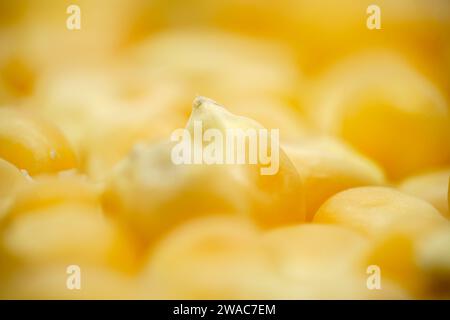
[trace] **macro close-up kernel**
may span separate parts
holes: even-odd
[[[20,1],[0,1],[0,299],[153,299],[157,300],[262,299],[450,299],[450,4],[447,0],[385,1],[286,1],[137,1]]]

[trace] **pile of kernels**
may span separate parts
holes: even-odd
[[[435,17],[428,11],[392,13],[399,20],[400,28],[385,23],[391,40],[376,37],[374,45],[361,51],[352,43],[373,35],[356,21],[364,20],[351,8],[364,7],[365,1],[329,5],[342,28],[335,28],[314,5],[284,1],[275,8],[264,1],[257,10],[238,1],[204,2],[215,19],[202,17],[202,10],[168,6],[163,0],[148,8],[140,2],[114,1],[117,5],[80,2],[81,11],[95,18],[74,33],[66,29],[61,17],[66,18],[64,6],[10,5],[0,35],[0,298],[245,299],[374,299],[437,298],[450,299],[450,261],[449,186],[450,176],[449,55],[449,17]],[[190,129],[196,120],[223,133],[229,128],[259,128],[280,129],[279,172],[269,177],[247,165],[175,165],[171,160],[171,133],[180,127]],[[441,50],[428,43],[415,46],[415,36],[401,32],[402,27],[444,37]],[[181,12],[190,12],[207,25],[170,26],[174,17],[183,21]],[[81,289],[67,287],[69,265],[81,268]],[[254,18],[238,33],[230,19],[251,14]],[[373,266],[380,270],[380,289],[369,286]],[[406,57],[403,52],[431,46],[422,56]],[[196,97],[201,93],[225,105],[227,111],[210,100]],[[296,27],[305,37],[301,45],[292,32]],[[261,30],[255,31],[257,19],[268,16]],[[319,44],[309,34],[317,32],[327,44]],[[344,42],[331,58],[327,45],[332,47]],[[436,0],[433,6],[448,8],[447,2]],[[300,22],[292,15],[297,10],[302,16]],[[419,1],[427,9],[427,1]]]

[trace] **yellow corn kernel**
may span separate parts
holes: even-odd
[[[449,225],[444,223],[442,227],[437,227],[432,230],[415,237],[405,234],[384,234],[373,242],[364,260],[366,264],[376,265],[380,267],[383,278],[389,279],[396,282],[411,293],[416,298],[442,297],[448,290],[450,283],[449,263],[450,253],[449,240],[450,232]]]
[[[143,274],[143,282],[153,298],[180,299],[244,299],[249,297],[298,299],[337,298],[344,296],[348,298],[405,297],[405,293],[386,281],[386,288],[381,292],[371,292],[366,289],[366,278],[349,274],[359,255],[365,246],[364,238],[354,232],[337,227],[321,226],[301,227],[285,228],[263,235],[245,220],[230,217],[212,216],[187,223],[171,233],[160,242],[151,256]],[[320,257],[327,257],[327,253],[335,258],[328,257],[327,261],[332,263],[333,268],[314,270],[319,265],[302,260],[307,265],[301,268],[304,272],[293,270],[301,258],[310,258],[319,263]],[[339,254],[330,251],[339,247],[332,244],[333,240],[351,245],[352,250],[344,254],[341,246],[338,250],[346,256],[346,263],[339,262],[333,278],[333,271]],[[313,232],[323,227],[323,232],[318,233],[328,240],[320,242],[321,237]],[[319,241],[315,247],[320,253],[315,253],[311,246],[312,239]],[[320,270],[326,271],[324,275],[320,278]]]
[[[284,145],[283,148],[288,156],[295,166],[301,178],[304,186],[307,220],[311,220],[314,215],[322,203],[337,192],[354,187],[368,185],[380,185],[384,183],[384,175],[382,170],[374,163],[369,159],[363,157],[353,150],[337,140],[329,138],[311,138],[299,140],[300,142],[293,144]]]
[[[75,175],[60,175],[58,176],[39,176],[21,187],[16,193],[14,199],[8,208],[2,227],[2,245],[10,255],[15,256],[22,261],[31,263],[60,262],[70,262],[71,258],[81,262],[92,261],[99,263],[107,263],[123,269],[132,269],[135,262],[134,249],[130,250],[131,240],[127,233],[119,226],[103,216],[100,203],[98,186],[90,184],[85,178]]]
[[[404,192],[423,199],[429,202],[445,216],[445,217],[450,218],[448,203],[448,190],[450,175],[450,169],[446,169],[444,170],[436,171],[409,178],[404,181],[399,185],[399,189]]]
[[[3,226],[2,244],[6,252],[20,261],[29,264],[66,263],[84,263],[113,266],[124,270],[132,267],[134,257],[126,234],[117,226],[102,215],[99,209],[89,205],[77,204],[62,204],[44,208],[38,208],[16,217]]]
[[[305,218],[304,192],[301,180],[293,164],[279,144],[279,142],[271,146],[272,138],[270,137],[267,147],[272,156],[277,155],[276,159],[272,158],[270,165],[263,165],[258,158],[256,165],[236,166],[243,176],[236,179],[236,184],[244,184],[247,195],[250,199],[250,214],[257,223],[265,227],[271,227],[284,224],[302,222]],[[252,119],[232,114],[213,100],[203,97],[197,97],[194,101],[191,115],[186,127],[195,136],[195,122],[201,122],[206,130],[211,129],[219,130],[225,138],[229,130],[241,129],[246,130],[252,129],[257,130],[266,130],[262,125]],[[270,169],[278,169],[270,174],[264,174],[264,170],[273,171]],[[250,153],[250,148],[247,144],[245,152]],[[234,152],[239,152],[235,146]],[[277,162],[277,166],[272,165]]]
[[[264,234],[262,238],[262,243],[269,256],[270,262],[287,281],[298,288],[296,298],[317,299],[390,299],[407,298],[409,294],[394,282],[385,279],[381,290],[368,290],[367,285],[367,264],[361,263],[370,247],[370,243],[368,239],[359,233],[350,229],[339,226],[319,224],[303,224],[303,225],[279,228]],[[301,288],[307,288],[306,292],[302,293]]]
[[[3,284],[0,288],[0,298],[3,299],[105,299],[138,299],[142,297],[139,285],[136,280],[113,269],[97,265],[82,264],[78,265],[74,262],[67,264],[63,264],[29,265],[17,268],[8,276],[8,280],[3,282]],[[70,289],[67,285],[68,279],[74,273],[67,273],[68,267],[74,265],[80,266],[80,289]]]
[[[22,173],[12,164],[0,158],[0,220],[5,214],[8,208],[11,204],[16,190],[26,183],[26,179]]]
[[[422,239],[417,246],[415,254],[415,259],[421,271],[425,273],[429,293],[437,297],[446,299],[450,299],[450,228],[446,227],[438,230],[428,235]]]
[[[280,268],[281,272],[290,278],[300,281],[320,281],[327,278],[331,279],[339,275],[361,274],[366,270],[355,270],[356,263],[361,255],[368,246],[368,240],[358,232],[339,226],[316,224],[305,224],[303,225],[279,228],[265,234],[262,241],[270,254],[274,264]]]
[[[386,233],[375,238],[362,261],[365,266],[376,266],[380,269],[381,275],[381,287],[386,280],[395,282],[402,288],[411,294],[412,297],[419,298],[424,295],[426,288],[425,276],[418,266],[414,254],[416,245],[421,238],[421,236],[412,237],[404,233]]]
[[[353,57],[334,68],[322,80],[317,89],[320,94],[311,106],[315,121],[324,132],[340,136],[361,152],[381,164],[391,179],[397,180],[426,169],[450,164],[450,117],[445,99],[432,83],[403,62],[401,58],[385,53],[377,52],[365,55]]]
[[[76,166],[76,158],[71,146],[57,127],[41,118],[37,115],[27,111],[8,108],[0,108],[0,157],[10,162],[20,169],[24,169],[31,175],[49,172],[55,172],[75,168]]]
[[[103,198],[105,209],[118,215],[127,224],[131,225],[147,238],[152,238],[174,225],[190,217],[205,214],[237,213],[250,215],[259,224],[266,227],[304,221],[303,191],[299,177],[294,167],[281,149],[278,174],[264,176],[260,174],[261,165],[238,165],[174,164],[171,160],[172,143],[162,143],[148,146],[137,146],[129,156],[117,166],[106,188]],[[256,122],[250,119],[233,115],[210,100],[202,98],[195,101],[192,115],[186,128],[191,129],[193,121],[202,121],[205,128],[214,128],[223,132],[228,128],[248,128],[261,127]]]
[[[424,236],[448,224],[447,220],[429,203],[421,199],[414,197],[391,188],[383,187],[360,187],[343,191],[333,196],[321,206],[314,218],[314,222],[334,224],[345,226],[360,232],[371,238],[370,246],[361,261],[365,267],[373,265],[379,267],[382,273],[382,278],[396,283],[415,297],[420,297],[424,292],[424,276],[415,263],[414,254],[414,248],[417,242]]]
[[[9,214],[12,217],[25,213],[31,210],[39,209],[49,207],[56,205],[71,204],[84,204],[96,207],[100,205],[99,199],[100,191],[100,186],[89,183],[85,177],[78,175],[69,173],[65,175],[52,176],[48,175],[42,175],[32,179],[34,181],[23,186],[17,193],[14,200],[14,205],[10,207]]]
[[[150,259],[143,276],[149,285],[157,288],[161,298],[204,299],[221,299],[257,297],[269,297],[278,281],[269,271],[264,252],[258,244],[257,231],[254,226],[245,220],[234,218],[218,216],[213,216],[188,223],[175,230],[159,243]]]
[[[155,239],[167,230],[189,218],[214,213],[232,213],[241,212],[247,208],[246,194],[242,186],[236,185],[235,180],[227,168],[214,166],[189,166],[183,165],[177,166],[172,163],[170,156],[171,144],[164,143],[150,146],[137,146],[126,160],[119,163],[107,184],[102,200],[105,211],[117,217],[124,224],[128,226],[147,239]]]
[[[29,210],[27,213],[16,218],[10,222],[4,231],[4,241],[5,245],[10,251],[27,260],[45,262],[61,258],[65,262],[69,262],[71,258],[76,259],[80,256],[86,256],[90,259],[101,260],[105,258],[99,258],[107,251],[103,249],[107,247],[112,237],[113,229],[108,227],[99,215],[99,212],[89,206],[77,205],[66,205],[53,206],[49,208]]]
[[[326,223],[342,225],[352,228],[370,236],[378,237],[384,234],[397,233],[413,236],[418,236],[448,223],[446,219],[430,204],[423,200],[403,193],[391,188],[383,187],[359,187],[340,192],[333,196],[322,205],[314,217],[313,221],[319,223]]]

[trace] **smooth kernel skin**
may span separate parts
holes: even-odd
[[[34,175],[44,173],[51,173],[69,169],[76,168],[77,164],[76,156],[69,143],[61,132],[56,126],[37,115],[27,110],[22,110],[10,108],[0,108],[0,157],[10,162],[20,169],[26,170],[30,175]]]
[[[4,217],[12,202],[15,194],[17,190],[21,188],[21,186],[27,183],[26,179],[23,175],[15,166],[8,162],[0,158],[0,220]]]
[[[310,221],[321,205],[330,197],[340,191],[354,187],[369,185],[383,185],[385,182],[384,174],[381,168],[370,160],[364,157],[348,146],[336,139],[328,138],[304,138],[297,143],[284,145],[283,148],[297,170],[304,186],[307,220]]]
[[[382,271],[383,278],[389,279],[397,283],[411,294],[413,298],[426,299],[431,297],[438,298],[448,297],[448,290],[450,287],[450,259],[450,225],[444,224],[426,232],[413,237],[405,233],[394,233],[384,234],[376,239],[372,242],[366,256],[362,261],[367,265],[378,265]]]
[[[114,222],[103,217],[99,207],[94,207],[88,204],[78,203],[53,205],[49,207],[32,209],[12,219],[7,220],[2,227],[2,234],[1,241],[2,247],[8,255],[19,261],[22,266],[42,265],[55,263],[70,264],[75,263],[106,266],[126,272],[132,272],[136,261],[136,251],[131,243],[131,239],[125,231]]]
[[[418,198],[414,197],[391,188],[383,187],[359,187],[340,192],[325,202],[318,211],[313,221],[317,223],[328,223],[348,227],[365,235],[371,239],[370,246],[361,261],[366,266],[375,265],[379,267],[386,278],[396,283],[416,297],[421,297],[424,292],[425,279],[423,273],[417,266],[414,257],[414,247],[421,238],[449,223],[430,203]]]
[[[389,179],[397,181],[427,169],[445,166],[450,163],[450,119],[448,105],[443,95],[433,83],[404,62],[402,58],[386,52],[374,52],[352,57],[333,68],[321,80],[317,88],[318,97],[312,99],[311,108],[312,117],[319,128],[325,133],[338,136],[348,142],[363,154],[376,161],[385,169]]]
[[[295,286],[302,288],[307,288],[307,294],[303,296],[297,296],[297,298],[315,299],[404,299],[409,297],[408,293],[394,282],[384,279],[382,290],[367,290],[366,283],[367,277],[366,270],[368,265],[362,262],[371,246],[370,240],[365,236],[349,228],[334,225],[318,224],[312,223],[279,228],[262,234],[261,242],[267,252],[270,262],[282,276]]]
[[[404,299],[409,297],[408,293],[394,282],[384,279],[382,290],[367,290],[366,284],[367,276],[366,272],[367,264],[361,263],[370,247],[370,242],[368,238],[348,228],[339,226],[320,224],[304,224],[295,226],[283,227],[262,234],[261,242],[267,252],[270,262],[283,277],[294,286],[298,288],[297,299]],[[306,294],[301,292],[300,288],[306,289]]]
[[[143,275],[143,281],[148,281],[149,285],[156,286],[161,297],[167,299],[234,299],[244,299],[250,297],[267,297],[272,294],[271,290],[278,282],[274,274],[270,274],[264,253],[259,246],[257,239],[258,231],[248,220],[219,216],[212,216],[206,218],[195,220],[176,229],[160,242],[151,257]]]
[[[50,207],[55,205],[74,204],[81,203],[95,207],[100,207],[99,197],[101,190],[100,186],[91,183],[83,176],[75,174],[68,174],[67,176],[47,175],[43,175],[33,178],[32,183],[28,183],[22,187],[16,193],[14,203],[7,214],[12,218],[26,213],[32,210]]]
[[[422,298],[426,289],[426,279],[424,274],[417,265],[414,252],[417,243],[422,236],[411,237],[411,235],[400,233],[386,233],[376,238],[370,243],[370,247],[367,251],[366,255],[362,260],[362,264],[366,266],[374,265],[380,268],[382,281],[387,280],[395,282],[402,288],[408,292],[414,298]]]
[[[384,187],[375,187],[371,186],[354,188],[343,191],[333,196],[322,205],[314,217],[313,221],[317,223],[326,223],[342,225],[352,228],[362,233],[372,237],[376,237],[388,233],[398,233],[416,236],[426,233],[435,228],[449,223],[430,203],[423,200],[403,193],[392,188]]]
[[[319,281],[324,278],[329,277],[333,278],[338,274],[349,276],[359,272],[355,270],[356,262],[368,245],[368,240],[359,233],[347,228],[339,226],[320,224],[305,224],[278,228],[268,232],[263,235],[262,242],[267,249],[274,263],[279,267],[281,271],[291,278],[301,281]]]
[[[104,223],[97,210],[89,206],[65,204],[48,208],[31,210],[11,221],[4,231],[3,244],[10,252],[31,263],[45,263],[52,261],[69,262],[74,259],[80,262],[93,261],[97,263],[105,263],[108,246],[112,243],[114,232],[113,228]]]
[[[437,209],[441,212],[441,214],[449,219],[450,215],[448,204],[448,188],[450,176],[450,169],[442,169],[444,170],[435,171],[412,177],[410,177],[403,181],[399,186],[399,190],[425,200],[432,204]]]
[[[369,292],[365,286],[365,278],[349,274],[353,263],[365,245],[363,237],[352,231],[344,228],[331,226],[313,226],[285,227],[266,233],[261,232],[249,221],[234,217],[212,216],[194,220],[179,227],[165,237],[159,242],[142,275],[142,282],[147,283],[148,289],[157,291],[153,297],[168,299],[245,299],[251,297],[257,297],[263,299],[335,299],[344,297],[357,299],[372,298],[403,298],[407,296],[403,291],[397,289],[386,281],[386,289],[381,292]],[[314,262],[319,262],[321,258],[339,265],[334,276],[332,270],[318,267]],[[339,261],[339,254],[330,252],[335,249],[344,254],[346,262]],[[308,264],[300,270],[295,270],[298,260]],[[353,248],[344,253],[344,249],[337,244],[348,244]],[[311,258],[313,262],[301,260],[306,257]],[[311,248],[312,241],[317,241],[316,245]],[[320,271],[324,271],[325,275],[320,276]],[[320,237],[326,238],[322,243]]]
[[[72,263],[74,259],[80,262],[106,265],[126,271],[133,270],[136,259],[131,237],[123,228],[114,221],[104,216],[100,204],[98,187],[90,183],[80,175],[53,176],[39,176],[26,184],[21,185],[9,207],[2,222],[2,235],[1,244],[8,254],[26,264],[65,263]]]

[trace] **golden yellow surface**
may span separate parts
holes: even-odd
[[[81,14],[81,30],[69,30],[65,24],[70,15],[66,1],[0,1],[0,299],[450,299],[450,227],[449,223],[450,161],[450,3],[446,0],[377,0],[381,13],[381,30],[366,28],[368,0],[280,1],[205,0],[187,1],[127,1],[121,0],[77,1]],[[279,129],[280,145],[270,146],[269,153],[279,153],[279,169],[275,175],[260,175],[264,165],[174,164],[170,155],[175,143],[169,139],[173,131],[184,127],[193,135],[196,121],[223,134],[232,129]],[[81,289],[69,288],[67,268],[74,265],[81,269]],[[380,269],[381,288],[369,288],[372,267]]]
[[[450,178],[450,169],[444,169],[439,171],[427,172],[420,175],[411,177],[402,182],[399,187],[402,191],[414,195],[428,201],[445,216],[449,217],[450,212],[448,206],[448,191],[445,190],[449,184]]]
[[[12,109],[3,107],[0,111],[0,156],[9,162],[33,175],[43,173],[60,171],[66,169],[76,168],[76,157],[68,142],[56,126],[26,111]]]

